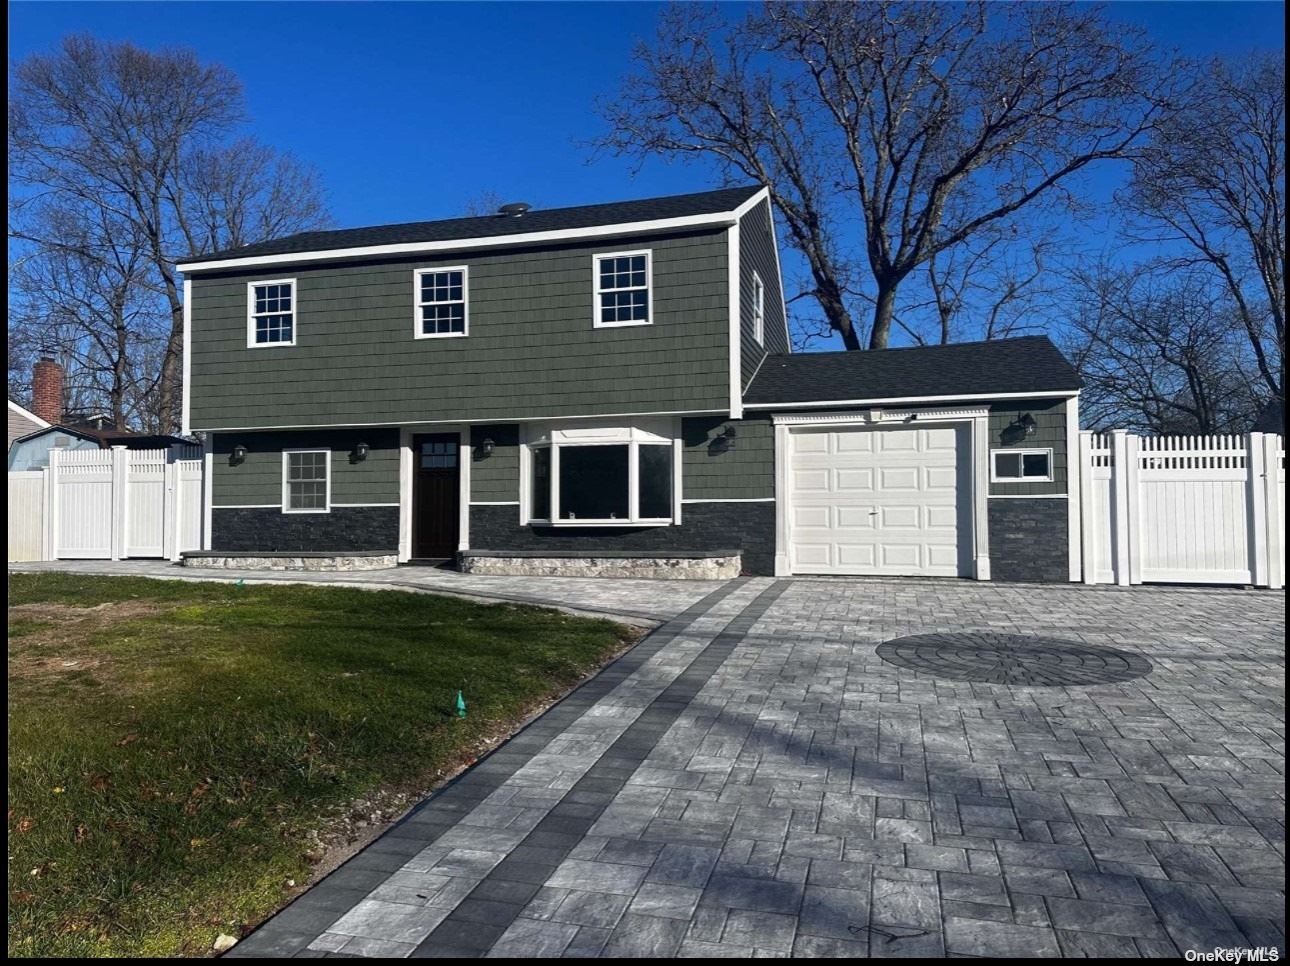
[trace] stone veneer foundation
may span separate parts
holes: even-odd
[[[716,580],[730,579],[741,575],[742,563],[740,553],[656,555],[624,554],[582,555],[534,552],[526,553],[501,551],[489,552],[464,551],[458,555],[461,572],[480,575],[519,576],[554,576]]]
[[[238,554],[214,552],[210,553],[183,553],[182,560],[183,566],[238,570],[285,570],[329,572],[367,571],[397,567],[397,555],[390,553],[329,554],[325,553],[303,554],[282,554],[252,553]]]

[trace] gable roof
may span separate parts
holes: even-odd
[[[477,239],[496,239],[502,244],[507,237],[572,231],[729,214],[766,189],[758,184],[695,193],[573,207],[530,210],[518,217],[502,214],[301,233],[195,257],[178,266],[181,271],[217,267],[211,263],[289,255],[328,254],[394,245],[407,246],[470,241]]]
[[[160,449],[175,445],[193,445],[191,440],[165,434],[152,434],[129,431],[109,430],[99,430],[86,427],[54,424],[15,439],[14,444],[24,442],[52,432],[75,436],[84,440],[96,443],[102,450],[115,446],[124,446],[130,449]]]
[[[744,395],[744,405],[767,408],[783,404],[818,403],[860,403],[933,397],[944,398],[1040,393],[1070,393],[1082,388],[1077,371],[1045,335],[979,342],[873,351],[782,354],[767,356]]]

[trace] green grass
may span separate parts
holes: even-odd
[[[533,607],[489,605],[427,595],[328,588],[245,586],[50,574],[11,574],[9,586],[9,954],[13,956],[198,955],[208,952],[216,935],[258,921],[285,901],[291,880],[306,882],[318,848],[310,833],[323,833],[346,804],[381,789],[420,787],[459,763],[543,702],[569,688],[630,638],[626,627]],[[465,720],[453,712],[459,687],[470,706]]]

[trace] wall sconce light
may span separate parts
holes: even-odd
[[[366,459],[370,451],[370,446],[365,442],[358,442],[354,449],[354,456],[356,462],[362,461]]]
[[[1001,432],[1000,437],[1002,442],[1006,444],[1013,444],[1035,435],[1037,428],[1036,421],[1030,413],[1025,413],[1015,420]]]
[[[496,443],[491,437],[486,437],[474,448],[478,458],[483,459],[490,457],[494,451]]]
[[[247,448],[243,445],[238,444],[233,447],[230,458],[231,465],[239,465],[244,462],[247,455]]]
[[[736,428],[732,425],[727,425],[721,433],[713,438],[710,444],[709,449],[710,453],[714,455],[727,452],[735,448],[737,433]]]

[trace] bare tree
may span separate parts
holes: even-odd
[[[177,260],[226,243],[243,244],[284,228],[297,231],[322,221],[323,209],[313,174],[295,162],[249,142],[227,143],[243,117],[241,85],[226,67],[201,63],[193,52],[180,49],[149,52],[127,43],[111,44],[85,36],[69,37],[55,53],[32,55],[11,71],[9,118],[10,182],[17,187],[10,208],[11,237],[41,253],[60,253],[60,239],[41,234],[40,206],[50,202],[65,210],[79,206],[88,221],[108,219],[130,225],[129,242],[146,261],[148,281],[169,322],[156,380],[156,409],[167,428],[177,422],[182,376],[182,302],[180,281],[174,267]]]
[[[1226,290],[1201,271],[1152,271],[1137,267],[1127,269],[1103,264],[1072,273],[1065,303],[1069,310],[1066,348],[1086,381],[1080,407],[1083,423],[1090,428],[1138,428],[1153,434],[1244,432],[1261,407],[1257,367],[1243,334],[1238,311]]]
[[[1266,393],[1284,402],[1285,254],[1285,93],[1284,51],[1254,55],[1235,64],[1213,61],[1198,70],[1202,78],[1191,98],[1164,123],[1135,162],[1132,183],[1124,198],[1146,219],[1152,241],[1182,242],[1185,254],[1163,258],[1161,264],[1181,268],[1201,265],[1222,280],[1247,339]]]
[[[1157,122],[1165,97],[1165,76],[1141,33],[1122,24],[1109,25],[1100,10],[1059,4],[810,3],[769,3],[739,23],[726,23],[721,9],[674,5],[662,15],[656,43],[637,47],[637,71],[602,110],[612,129],[600,144],[622,156],[714,159],[730,180],[753,180],[769,185],[793,246],[802,253],[811,271],[812,295],[848,349],[863,346],[855,317],[858,296],[866,292],[872,303],[867,346],[877,349],[887,346],[901,282],[929,261],[977,236],[983,229],[1056,200],[1072,176],[1098,161],[1123,158]]]

